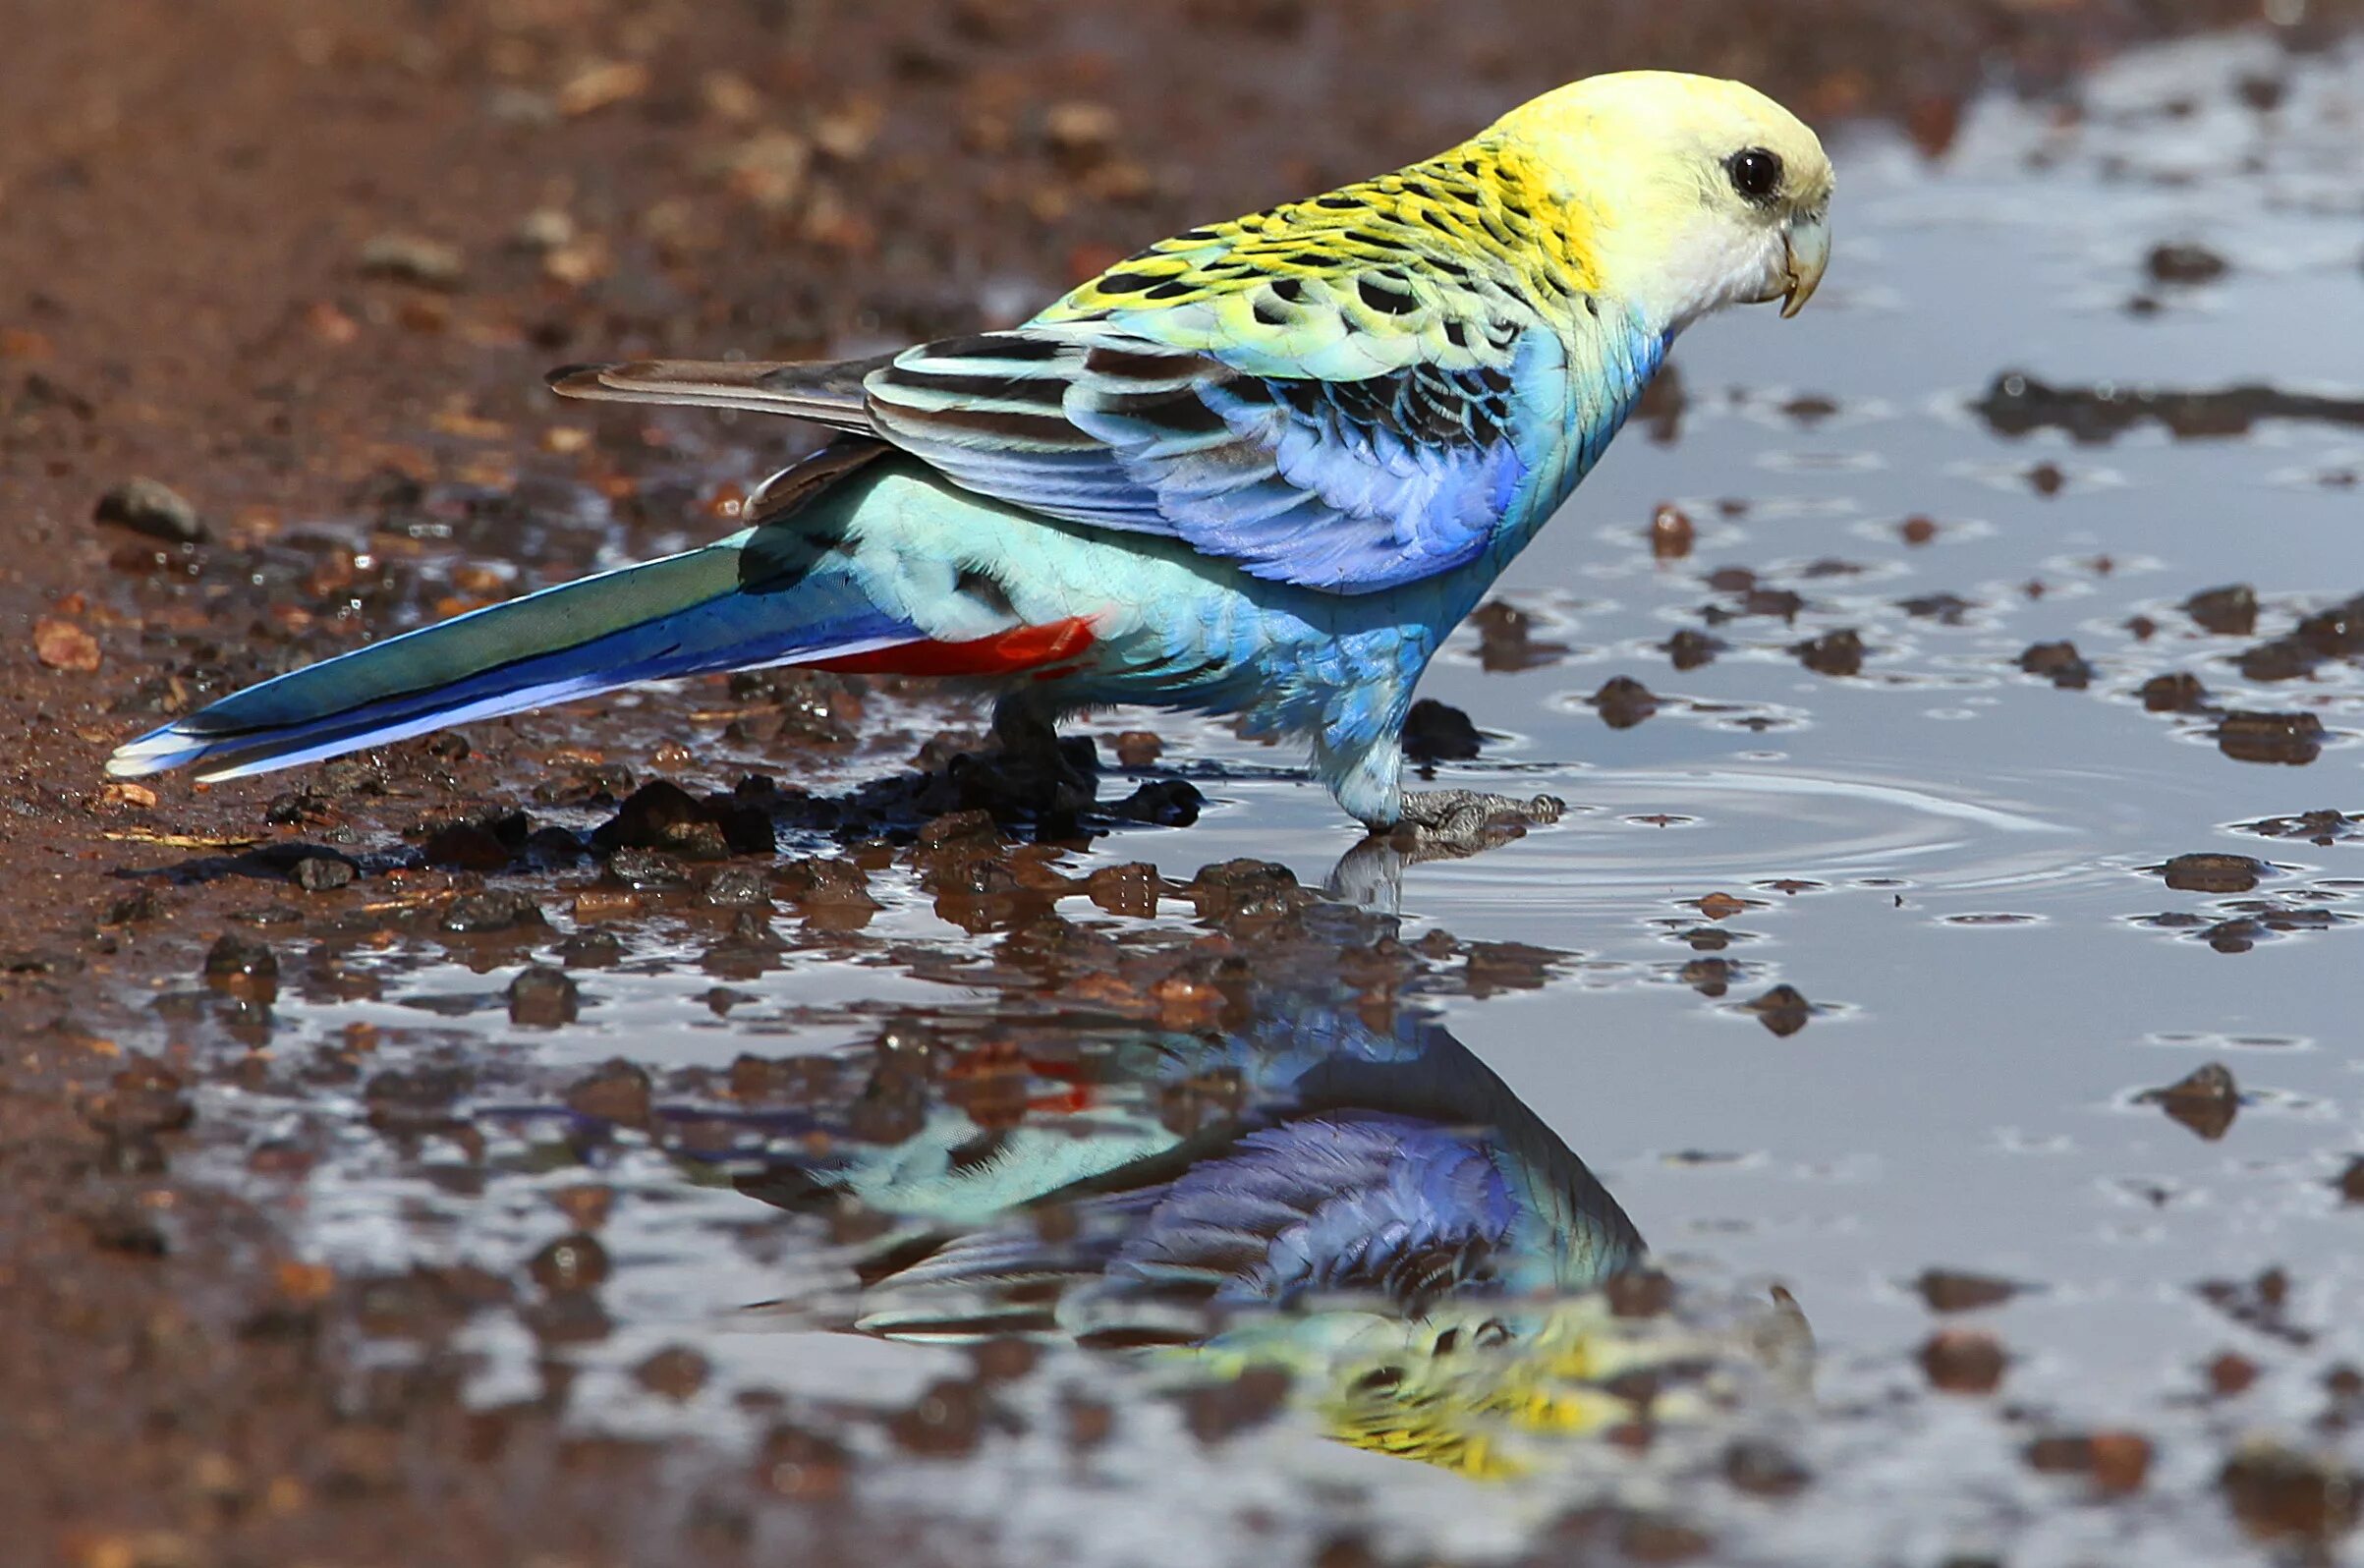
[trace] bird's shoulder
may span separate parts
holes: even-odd
[[[1601,287],[1597,260],[1534,161],[1510,146],[1475,140],[1422,163],[1229,221],[1200,226],[1150,247],[1079,286],[1035,318],[1037,326],[1109,330],[1218,356],[1251,372],[1351,380],[1424,364],[1449,370],[1506,366],[1521,337],[1540,324],[1571,329]]]

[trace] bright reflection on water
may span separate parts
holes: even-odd
[[[761,1444],[874,1508],[990,1533],[1012,1558],[1175,1563],[1305,1550],[1346,1532],[1401,1551],[1506,1552],[1591,1500],[1702,1530],[1749,1560],[2226,1561],[2239,1538],[2213,1486],[2235,1434],[2253,1428],[2324,1444],[2322,1372],[2357,1356],[2355,1225],[2333,1186],[2357,1139],[2352,846],[2237,825],[2354,807],[2361,674],[2345,646],[2295,674],[2253,652],[2364,587],[2354,424],[2310,417],[2183,439],[2155,420],[2015,434],[1973,411],[2004,370],[2055,387],[2358,392],[2360,65],[2239,38],[2152,51],[2100,73],[2076,121],[1990,100],[1936,162],[1883,131],[1839,136],[1838,263],[1805,318],[1717,321],[1679,347],[1680,414],[1633,428],[1503,587],[1553,654],[1496,673],[1467,629],[1425,687],[1498,737],[1450,782],[1567,798],[1567,821],[1475,860],[1405,867],[1354,845],[1321,793],[1214,726],[1166,726],[1167,756],[1213,803],[1193,829],[1125,831],[1059,865],[1066,876],[1147,860],[1167,877],[1154,916],[1119,919],[1069,895],[1056,923],[991,916],[971,935],[904,867],[873,873],[874,916],[841,933],[781,915],[782,946],[718,943],[714,921],[676,913],[625,927],[613,967],[581,971],[581,1023],[558,1032],[513,1028],[501,995],[535,942],[467,968],[419,943],[343,955],[380,994],[283,1001],[283,1035],[379,1029],[383,1060],[468,1058],[484,1153],[361,1132],[357,1105],[252,1108],[260,1119],[349,1118],[310,1185],[316,1247],[350,1268],[463,1256],[504,1272],[569,1227],[557,1198],[592,1179],[613,1190],[596,1333],[487,1314],[475,1327],[482,1401],[526,1397],[564,1361],[583,1422]],[[2022,1460],[2031,1439],[2100,1427],[2144,1431],[2156,1446],[2145,1503],[2106,1510]],[[1937,1326],[1995,1332],[2009,1355],[1997,1397],[1932,1392],[1917,1351]],[[1234,856],[1277,863],[1364,911],[1261,894],[1184,899],[1177,884]],[[2313,715],[2328,733],[2301,766],[2248,760],[2217,732],[2224,710]],[[2135,1097],[2215,1060],[2242,1094],[2213,1139]],[[566,1087],[616,1055],[655,1076],[649,1118],[565,1109]],[[2007,1304],[1940,1323],[1911,1282],[1933,1265],[2020,1282]],[[1636,1264],[1642,1235],[1683,1287],[1665,1316],[1586,1289]],[[2195,851],[2271,861],[2249,889],[2178,890],[2155,868]],[[2244,1325],[2198,1289],[2285,1266],[2289,1299]],[[2231,263],[2218,282],[2155,282],[2144,257],[2167,240],[2202,242]],[[686,1404],[651,1394],[633,1369],[687,1344],[714,1369]],[[2180,605],[2228,583],[2255,586],[2254,627],[2210,631]],[[2212,1405],[2199,1368],[2229,1348],[2266,1369],[2254,1391]],[[1728,1479],[1772,1455],[1815,1474],[1796,1506]],[[1649,688],[1656,710],[1620,729],[1587,700],[1613,675]],[[2023,649],[2066,640],[2090,668],[2080,688],[2022,671]],[[1009,1333],[1044,1342],[1022,1373],[943,1342]],[[1688,558],[1654,560],[1646,524],[1668,501],[1696,527]],[[2207,690],[2195,711],[2147,711],[2143,683],[2183,671]],[[1818,673],[1795,649],[1841,631],[1861,640],[1857,673]],[[1688,628],[1721,647],[1679,670],[1662,645]],[[2237,82],[2286,78],[2280,108],[2253,108]],[[1231,1374],[1269,1363],[1295,1374],[1286,1393]],[[1518,1473],[1480,1496],[1464,1473]]]

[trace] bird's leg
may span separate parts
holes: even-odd
[[[1397,826],[1410,826],[1433,854],[1418,857],[1424,859],[1472,852],[1520,836],[1528,826],[1556,823],[1566,807],[1555,797],[1541,795],[1524,799],[1455,789],[1403,794]]]
[[[993,732],[1000,751],[1000,768],[1011,782],[1037,798],[1033,804],[1041,812],[1076,812],[1090,809],[1097,801],[1096,758],[1089,738],[1061,743],[1051,716],[1022,696],[1004,697],[994,707]]]

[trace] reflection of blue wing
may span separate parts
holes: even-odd
[[[1118,1048],[1113,1059],[1142,1074],[1141,1089],[1235,1071],[1252,1089],[1243,1117],[1186,1143],[1181,1135],[1102,1110],[1068,1136],[1020,1130],[953,1164],[975,1185],[950,1203],[943,1158],[884,1150],[854,1155],[839,1177],[872,1204],[941,1222],[964,1215],[933,1251],[881,1278],[864,1303],[864,1328],[908,1337],[962,1335],[1056,1322],[1079,1337],[1109,1343],[1187,1342],[1208,1332],[1208,1312],[1286,1304],[1309,1293],[1363,1292],[1415,1316],[1448,1293],[1582,1288],[1640,1260],[1643,1244],[1630,1222],[1579,1159],[1445,1030],[1409,1017],[1391,1035],[1373,1032],[1351,1013],[1314,1005],[1216,1039],[1146,1036]],[[1067,1221],[1046,1231],[1030,1212],[984,1223],[985,1194],[1001,1206],[1057,1201]],[[907,1180],[880,1182],[881,1160],[897,1163]]]
[[[1217,1303],[1284,1305],[1309,1290],[1374,1292],[1416,1312],[1437,1291],[1492,1277],[1492,1254],[1514,1239],[1519,1210],[1500,1171],[1472,1135],[1389,1116],[1323,1116],[1250,1134],[1224,1158],[1200,1162],[1172,1183],[1108,1263],[1108,1277],[1154,1285],[1188,1279],[1204,1281]]]

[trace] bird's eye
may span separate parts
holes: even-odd
[[[1763,147],[1750,147],[1735,153],[1726,160],[1726,170],[1734,190],[1743,197],[1754,202],[1766,201],[1778,191],[1782,174],[1782,161],[1776,153]]]

